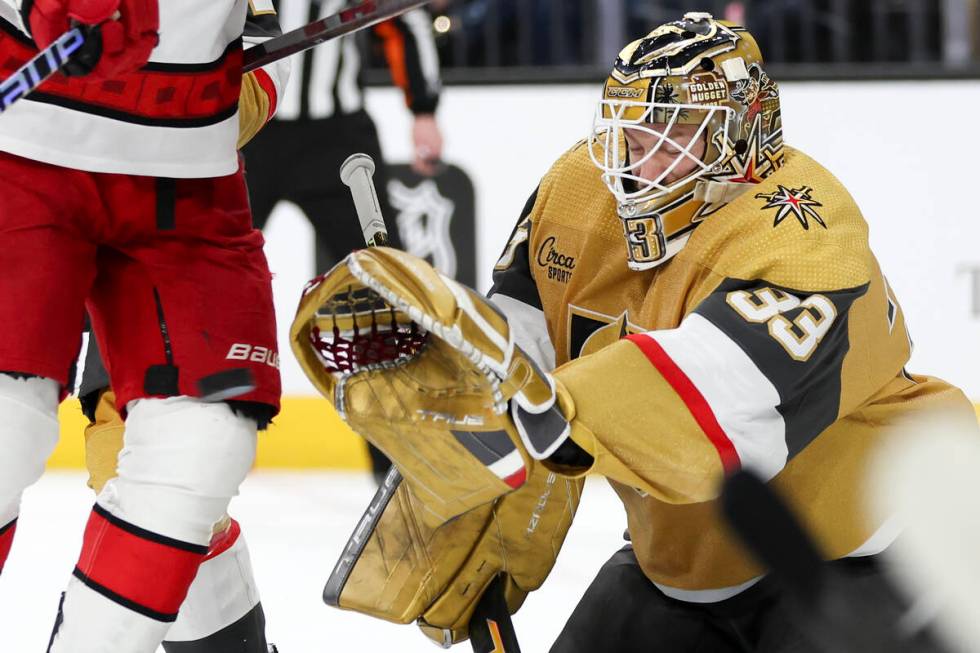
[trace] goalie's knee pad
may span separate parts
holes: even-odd
[[[207,545],[211,537],[213,525],[224,516],[228,503],[251,467],[255,453],[257,432],[254,420],[238,416],[226,404],[205,402],[185,397],[163,399],[144,399],[129,403],[123,451],[119,455],[117,477],[108,482],[99,496],[98,503],[115,516],[129,523],[152,532],[192,544]]]
[[[39,479],[43,471],[45,463],[56,445],[59,433],[57,415],[59,386],[56,381],[40,377],[18,378],[4,373],[0,374],[0,440],[0,528],[16,518],[20,496],[24,489]]]

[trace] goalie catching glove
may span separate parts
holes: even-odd
[[[291,330],[292,348],[310,378],[350,426],[385,453],[399,469],[417,497],[442,522],[489,502],[523,485],[538,461],[551,455],[569,435],[568,424],[557,404],[555,380],[543,372],[517,347],[505,317],[485,298],[437,272],[425,261],[389,247],[356,251],[307,287]]]

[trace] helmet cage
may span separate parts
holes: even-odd
[[[736,115],[731,107],[615,100],[601,100],[597,109],[589,142],[589,152],[593,162],[602,172],[602,179],[621,207],[639,206],[669,196],[707,174],[730,157],[728,139],[724,137]],[[668,146],[677,152],[676,158],[653,180],[640,175],[641,167],[664,148]],[[630,161],[626,137],[629,130],[646,133],[657,139],[638,161]],[[698,124],[698,130],[685,146],[670,134],[677,124]],[[697,165],[692,172],[670,183],[665,182],[683,161],[693,162]],[[701,158],[691,152],[702,139],[706,144],[705,154]],[[698,115],[702,116],[701,121],[695,121]]]

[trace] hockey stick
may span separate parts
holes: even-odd
[[[929,632],[912,631],[902,623],[905,615],[887,607],[894,602],[886,589],[864,586],[860,597],[850,588],[848,580],[823,561],[814,542],[788,507],[769,486],[753,473],[742,469],[726,479],[721,498],[721,510],[728,523],[753,555],[765,566],[788,595],[793,620],[816,646],[827,653],[944,653],[945,649],[936,643]]]
[[[340,597],[351,573],[387,506],[403,479],[397,468],[392,466],[355,528],[325,585],[323,592],[323,602],[333,607],[339,607]],[[521,653],[505,598],[502,578],[498,577],[489,586],[481,597],[471,618],[468,631],[474,653]],[[341,166],[340,179],[350,187],[366,246],[386,246],[389,240],[373,178],[375,163],[367,154],[353,154]],[[452,645],[451,633],[446,633],[446,640],[442,644],[445,649]]]
[[[264,42],[246,50],[244,56],[243,72],[248,72],[288,56],[384,21],[412,9],[426,4],[430,0],[365,0],[357,5]],[[0,83],[0,114],[20,99],[30,94],[72,58],[85,44],[93,28],[81,26],[69,30]]]
[[[83,47],[93,28],[74,27],[66,32],[0,83],[0,112],[4,111],[14,103],[32,92],[70,60],[71,56]]]
[[[409,10],[427,4],[428,0],[365,0],[361,3],[332,15],[291,31],[250,48],[245,52],[243,72],[248,72],[293,54],[306,50],[326,41],[331,40],[373,25],[396,16]]]

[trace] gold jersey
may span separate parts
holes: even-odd
[[[827,559],[878,553],[895,537],[888,524],[876,523],[863,510],[864,467],[889,426],[905,416],[933,407],[973,414],[971,405],[959,390],[938,379],[906,373],[911,347],[902,312],[869,247],[867,225],[853,199],[838,180],[805,154],[787,147],[784,167],[690,228],[688,243],[670,262],[648,271],[632,271],[627,267],[626,244],[614,202],[581,143],[555,163],[532,197],[496,269],[491,296],[508,314],[521,313],[513,322],[553,345],[557,381],[574,403],[573,440],[596,459],[589,472],[606,475],[625,504],[634,552],[647,576],[672,597],[699,601],[722,600],[752,584],[763,572],[723,526],[715,500],[724,472],[746,466],[772,482],[809,527]]]

